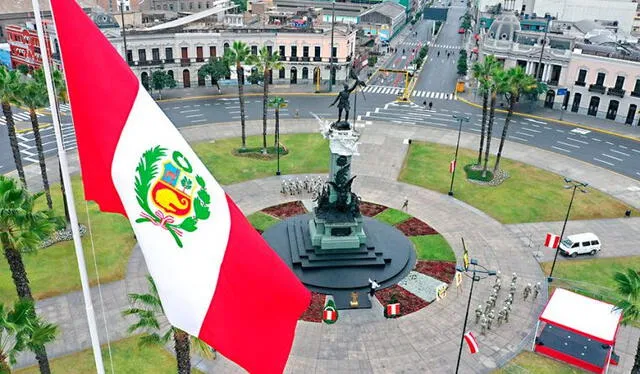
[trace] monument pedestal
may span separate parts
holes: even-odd
[[[315,217],[309,221],[309,230],[312,244],[319,252],[340,249],[347,249],[358,248],[366,242],[366,235],[363,231],[362,217],[353,218],[349,221],[339,221],[329,220],[318,217]]]

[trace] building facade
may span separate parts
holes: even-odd
[[[383,40],[389,40],[406,24],[407,18],[405,8],[398,4],[391,2],[386,2],[377,5],[365,12],[360,16],[359,25],[366,34],[377,35]]]
[[[42,65],[42,49],[40,45],[36,29],[34,25],[19,26],[17,25],[9,25],[5,28],[8,45],[9,43],[11,65],[16,68],[22,65],[27,66],[30,70],[39,69]],[[55,39],[55,34],[51,25],[51,21],[45,20],[46,28],[45,38],[47,46],[46,50],[55,65],[59,68],[60,64],[59,53],[59,48],[57,44],[54,45],[55,56],[52,52],[51,34]]]
[[[235,41],[242,41],[250,47],[251,53],[256,54],[262,46],[280,54],[284,67],[273,74],[273,84],[298,84],[313,83],[324,84],[331,76],[330,62],[331,34],[330,29],[243,29],[192,29],[182,32],[159,32],[137,31],[127,33],[127,59],[132,69],[144,84],[154,70],[163,69],[173,76],[179,87],[208,86],[212,83],[198,77],[198,69],[211,57],[222,57],[225,50]],[[347,78],[348,67],[353,56],[356,42],[356,31],[350,28],[336,27],[334,37],[334,81],[342,81]],[[122,37],[111,37],[111,42],[119,52],[123,54]],[[234,83],[237,78],[236,73],[232,67],[231,75],[226,83]],[[244,69],[246,75],[250,74],[251,66]]]

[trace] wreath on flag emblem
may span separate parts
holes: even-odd
[[[338,317],[338,313],[337,309],[333,300],[328,300],[326,305],[323,310],[323,322],[327,324],[333,324],[337,321]]]
[[[207,220],[210,216],[210,209],[211,197],[207,191],[205,181],[201,176],[193,174],[193,170],[190,162],[181,152],[177,151],[172,152],[171,157],[167,157],[167,149],[159,146],[146,150],[142,155],[136,168],[137,173],[134,185],[137,201],[142,210],[140,217],[136,219],[136,223],[151,223],[170,233],[179,247],[183,247],[181,238],[184,232],[193,232],[197,230],[197,225],[200,220]]]

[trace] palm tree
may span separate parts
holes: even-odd
[[[250,55],[246,63],[253,65],[258,65],[264,77],[263,88],[263,153],[267,153],[267,106],[269,102],[269,86],[271,79],[273,70],[280,70],[283,66],[278,52],[272,53],[270,51],[265,45],[259,51],[258,55]]]
[[[503,128],[501,139],[494,167],[494,173],[498,170],[504,144],[515,106],[522,94],[530,92],[537,87],[537,82],[535,78],[525,73],[524,69],[519,66],[507,70],[504,74],[501,74],[498,78],[497,92],[504,94],[509,103],[508,111]]]
[[[616,309],[621,310],[623,314],[621,322],[625,325],[640,321],[640,272],[629,267],[625,272],[618,272],[614,274],[614,279],[616,283],[618,294],[622,297],[616,304]],[[639,339],[634,364],[630,374],[640,374],[640,340]]]
[[[475,63],[472,68],[473,77],[478,80],[480,93],[482,94],[483,100],[482,114],[481,133],[477,165],[481,165],[484,144],[487,120],[489,96],[491,90],[493,74],[498,62],[494,55],[490,55],[485,58],[484,62],[480,63]]]
[[[0,64],[0,101],[2,108],[3,114],[7,123],[8,135],[17,172],[21,182],[26,187],[26,180],[20,154],[16,133],[15,124],[12,114],[11,104],[17,102],[16,94],[20,91],[17,89],[20,77],[16,70],[10,71],[4,66]]]
[[[32,251],[55,230],[57,220],[53,216],[51,210],[43,211],[35,211],[34,206],[37,199],[41,197],[43,193],[30,194],[25,187],[18,184],[16,180],[0,175],[0,242],[11,272],[12,278],[19,298],[33,301],[33,298],[21,253]],[[35,346],[33,350],[40,367],[41,373],[50,373],[47,355],[44,346]]]
[[[191,370],[190,346],[192,345],[199,354],[206,358],[215,358],[215,352],[202,341],[177,328],[170,325],[161,324],[160,317],[164,316],[164,312],[161,301],[159,297],[156,285],[151,276],[147,276],[149,287],[149,293],[143,294],[137,294],[133,293],[128,295],[133,306],[122,312],[123,316],[135,316],[138,320],[128,327],[128,332],[133,333],[139,330],[146,332],[140,339],[140,345],[147,345],[156,344],[165,345],[173,338],[177,362],[178,374],[189,374]]]
[[[495,119],[495,109],[497,97],[497,82],[500,78],[499,77],[503,72],[502,68],[498,64],[493,71],[492,78],[488,80],[489,84],[490,95],[489,116],[487,127],[486,147],[485,152],[482,176],[485,179],[488,167],[488,162],[492,137],[493,126]]]
[[[13,310],[9,310],[2,304],[0,304],[0,373],[11,373],[10,365],[15,364],[16,360],[16,354],[22,351],[26,348],[32,349],[36,346],[42,346],[56,339],[57,328],[54,324],[48,323],[37,317],[33,302],[29,300],[18,300],[13,307]]]
[[[279,133],[280,135],[279,126],[279,113],[280,108],[286,107],[286,101],[281,97],[273,97],[269,102],[269,106],[275,109],[275,141],[274,145],[276,149],[276,152],[279,145]]]
[[[226,50],[223,58],[227,64],[227,66],[235,66],[237,78],[239,102],[240,102],[241,127],[242,149],[246,149],[246,136],[245,119],[244,96],[243,92],[244,80],[244,69],[243,64],[245,64],[247,59],[250,54],[250,49],[246,43],[239,41],[234,41],[231,47]]]
[[[39,130],[39,125],[36,110],[48,106],[48,100],[46,87],[37,80],[31,79],[21,83],[18,95],[18,100],[21,104],[29,109],[30,116],[36,149],[38,153],[39,164],[46,198],[49,209],[53,208],[49,183],[47,173],[44,153],[41,136]]]

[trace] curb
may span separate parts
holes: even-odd
[[[237,98],[239,96],[236,94],[222,94],[220,95],[208,95],[192,96],[177,98],[166,99],[158,100],[154,100],[158,103],[173,102],[206,99]],[[311,92],[288,92],[284,93],[270,92],[271,96],[332,96],[336,93],[326,92],[317,93]],[[264,93],[246,93],[242,96],[247,97],[255,97],[259,96],[262,97]]]
[[[573,127],[578,127],[586,129],[592,131],[623,138],[634,141],[640,142],[640,137],[623,134],[618,133],[614,131],[606,130],[577,123],[541,116],[526,113],[516,112],[514,110],[513,115],[535,119],[543,120],[566,126]],[[481,109],[482,105],[475,103],[461,97],[458,97],[458,101],[462,102],[470,106]],[[503,109],[497,109],[496,107],[495,111],[501,113],[508,113],[508,111]]]
[[[33,129],[16,129],[16,134],[24,134],[33,132]],[[39,123],[38,129],[44,129],[52,126],[52,124],[50,123]]]

